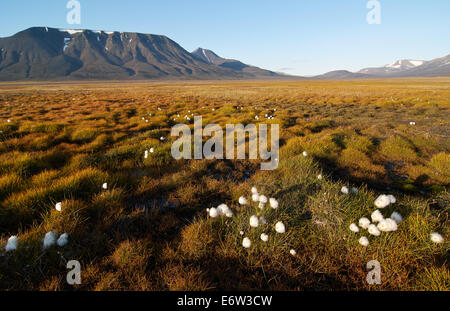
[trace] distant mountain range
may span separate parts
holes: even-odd
[[[246,79],[285,78],[285,76],[270,71],[247,65],[235,60],[223,59],[211,51],[202,49],[189,53],[178,44],[165,36],[137,33],[82,30],[65,30],[43,27],[34,27],[18,33],[8,38],[0,38],[0,80],[4,81],[19,80],[81,80],[86,79],[99,80],[112,79],[116,80],[129,79]]]
[[[369,78],[400,77],[427,77],[450,76],[450,55],[429,61],[419,60],[399,60],[391,64],[376,68],[366,68],[356,72],[352,72],[344,70],[332,71],[325,74],[313,77],[316,79],[350,79]]]
[[[0,38],[0,81],[31,80],[85,80],[168,79],[302,79],[302,77],[288,75],[263,69],[245,64],[237,60],[222,58],[210,50],[199,48],[191,53],[172,40],[165,36],[138,33],[60,29],[44,27],[33,27],[6,38]],[[342,70],[329,72],[309,79],[348,79],[398,77],[419,77],[450,76],[450,55],[429,61],[417,60],[401,60],[379,68],[366,68],[356,72]]]

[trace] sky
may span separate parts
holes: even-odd
[[[367,67],[380,67],[400,59],[429,60],[450,54],[450,0],[378,0],[381,5],[381,24],[369,24],[366,18],[370,10],[366,6],[369,0],[230,0],[226,1],[202,0],[78,0],[81,5],[81,25],[69,25],[66,18],[69,11],[66,7],[68,0],[1,0],[0,5],[0,37],[6,37],[33,26],[149,33],[165,35],[178,43],[188,51],[192,51],[199,47],[212,50],[221,57],[237,59],[248,64],[275,71],[307,76],[343,69],[354,71]]]

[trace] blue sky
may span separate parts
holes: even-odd
[[[226,1],[202,0],[127,0],[81,0],[81,25],[69,26],[66,21],[68,0],[1,0],[0,5],[0,37],[5,37],[32,26],[45,26],[61,28],[75,28],[99,30],[111,30],[163,34],[174,40],[190,52],[198,47],[211,49],[221,56],[235,59],[268,69],[302,75],[311,75],[339,69],[358,70],[364,67],[381,66],[399,59],[421,59],[428,60],[450,54],[450,0],[380,0],[382,17],[381,25],[369,25],[366,21],[368,0],[230,0]]]

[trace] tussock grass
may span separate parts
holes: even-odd
[[[137,84],[53,85],[51,89],[38,85],[0,86],[0,187],[0,288],[7,290],[254,290],[449,290],[448,243],[449,165],[449,80],[435,79],[406,80],[266,82],[206,82]],[[203,117],[203,124],[280,124],[280,165],[276,171],[259,171],[259,161],[174,160],[171,155],[170,128],[176,123],[186,123],[193,129],[193,115]],[[369,236],[366,232],[352,233],[348,226],[375,211],[374,200],[382,193],[394,193],[398,202],[381,211],[386,218],[395,210],[404,217],[396,232],[382,233],[380,237]],[[238,204],[238,197],[244,196],[249,200],[252,185],[261,193],[278,200],[280,208],[260,210],[253,202],[244,207]],[[78,259],[82,265],[82,284],[72,287],[65,282],[68,259]],[[48,231],[69,234],[69,244],[42,249],[42,239]],[[368,285],[366,263],[378,259],[382,269],[382,285]],[[225,202],[234,212],[233,218],[209,218],[205,210]],[[10,235],[20,237],[17,251],[5,253],[4,248]],[[251,229],[248,219],[253,215],[263,216],[268,224]],[[439,232],[446,240],[441,245],[430,242],[430,232]],[[287,233],[277,234],[273,226],[279,220],[286,225]],[[359,188],[357,194],[341,194],[342,186]],[[362,235],[369,237],[369,247],[363,247],[357,242]],[[247,250],[241,245],[244,237],[251,238],[252,246]],[[266,243],[260,239],[261,232],[270,235]],[[62,202],[62,213],[55,210],[56,202]],[[145,160],[144,152],[154,149]],[[298,255],[289,255],[292,248]]]

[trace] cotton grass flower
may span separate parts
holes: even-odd
[[[297,253],[293,248],[292,250],[291,248],[290,253],[292,256],[296,256],[297,254]]]
[[[441,234],[437,233],[438,232],[434,232],[430,234],[430,237],[431,241],[438,244],[443,243],[444,239]]]
[[[262,209],[263,209],[265,205],[268,201],[267,197],[263,195],[262,195],[260,196],[259,197],[259,208]]]
[[[247,203],[247,199],[245,197],[241,196],[239,199],[239,204],[242,205],[246,205]]]
[[[108,188],[108,184],[107,183],[103,183],[102,188],[102,189],[107,190]]]
[[[384,208],[391,204],[391,200],[388,196],[383,194],[384,195],[381,195],[376,199],[374,203],[376,207],[383,209]]]
[[[348,187],[344,186],[341,188],[341,192],[344,194],[348,194],[349,192],[349,191]]]
[[[241,231],[238,233],[242,236],[245,234],[243,233],[245,232]]]
[[[260,197],[258,193],[254,193],[252,196],[252,201],[255,202],[259,202]]]
[[[278,201],[274,198],[270,198],[269,201],[271,208],[276,209],[277,209],[279,205]]]
[[[47,233],[46,233],[44,238],[43,241],[43,248],[46,249],[52,246],[56,243],[56,236],[54,232],[52,231]]]
[[[390,217],[392,219],[398,224],[400,224],[402,221],[402,216],[397,212],[393,212]]]
[[[154,153],[154,148],[151,148],[149,149],[150,153]]]
[[[254,215],[250,217],[250,226],[254,228],[257,228],[259,225],[259,220],[257,216]]]
[[[249,248],[251,247],[251,243],[250,239],[246,237],[247,238],[244,238],[242,243],[243,247],[248,249]]]
[[[317,177],[318,180],[322,180],[323,178],[322,174],[319,174]]]
[[[305,151],[301,154],[305,157],[309,156],[307,155],[309,154]]]
[[[359,244],[361,244],[361,245],[366,247],[367,246],[369,245],[369,241],[368,241],[367,237],[361,237],[359,240]]]
[[[5,249],[6,252],[12,251],[16,250],[18,245],[19,239],[18,240],[17,236],[11,236],[8,240]]]
[[[258,191],[256,187],[252,187],[251,190],[252,194],[258,194]]]
[[[396,203],[396,198],[392,195],[387,195],[388,198],[390,202],[390,204],[392,204]]]
[[[372,222],[376,223],[382,221],[384,218],[380,211],[379,210],[375,210],[377,211],[374,211],[371,215]]]
[[[233,212],[231,210],[227,210],[229,211],[226,211],[225,216],[228,218],[232,218],[233,216]]]
[[[59,212],[63,211],[62,210],[62,202],[58,202],[55,206],[55,209]]]
[[[373,224],[371,224],[370,226],[369,224],[368,230],[369,234],[376,236],[380,236],[381,234],[381,233],[377,226]]]
[[[383,232],[390,232],[397,231],[398,227],[397,228],[397,223],[392,219],[388,218],[380,221],[377,226],[378,229]]]
[[[66,245],[68,243],[68,239],[69,235],[66,233],[62,234],[58,239],[57,242],[56,242],[58,246],[62,247]]]
[[[209,215],[211,218],[215,218],[219,216],[219,214],[216,208],[211,208],[209,211]]]
[[[222,204],[217,207],[217,212],[218,210],[219,215],[226,215],[229,211],[230,213],[230,211],[229,207],[225,204]]]
[[[368,218],[364,217],[360,219],[358,224],[359,224],[360,227],[364,229],[368,229],[368,228],[371,223],[371,222]]]
[[[264,242],[267,242],[269,238],[269,236],[267,234],[263,233],[260,235],[260,239]]]
[[[275,228],[276,232],[281,234],[285,233],[286,229],[284,224],[281,221],[276,223]]]
[[[359,232],[359,227],[354,223],[352,223],[349,227],[349,228],[352,232],[357,233]]]

